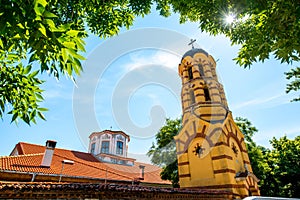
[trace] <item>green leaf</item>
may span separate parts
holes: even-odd
[[[6,111],[5,110],[4,102],[0,100],[0,106],[2,110],[2,111]]]
[[[55,31],[56,30],[56,26],[53,20],[49,19],[45,19],[44,22],[49,26],[50,30]]]
[[[31,75],[30,73],[28,77],[31,78],[35,77],[39,72],[40,71],[35,71],[31,73]]]
[[[39,26],[41,26],[37,29],[46,37],[47,37],[46,30],[46,29],[43,24],[40,23]]]
[[[64,42],[63,44],[66,48],[75,49],[76,49],[75,46],[74,42]]]
[[[42,111],[48,111],[48,109],[47,108],[43,108],[39,107],[38,109],[37,107],[37,110]]]
[[[30,63],[36,60],[37,59],[38,59],[35,53],[34,53],[30,56],[29,63]]]
[[[34,117],[35,119],[36,114],[36,110],[34,110],[34,111],[30,113],[30,121],[33,121]]]
[[[66,63],[68,59],[68,52],[66,48],[62,48],[62,54],[63,62]]]
[[[16,25],[22,29],[25,29],[25,27],[20,23],[19,23]]]
[[[12,118],[11,123],[15,121],[18,116],[18,113],[14,113]]]
[[[44,116],[41,112],[37,112],[39,117],[44,120],[46,121],[45,117]]]
[[[28,114],[25,114],[22,119],[29,125],[30,125],[30,120]]]
[[[31,70],[32,66],[30,65],[28,65],[25,69],[23,73],[24,75],[28,74]]]
[[[1,37],[0,39],[0,47],[3,48],[4,48],[3,43]]]
[[[37,17],[38,17],[40,18],[36,18],[34,19],[39,20],[41,19],[40,16],[42,16],[43,13],[45,9],[45,7],[37,5],[34,7],[34,10],[37,15]]]
[[[69,30],[69,32],[68,30],[66,34],[73,37],[77,37],[79,32],[81,31],[73,30]]]
[[[47,3],[48,4],[46,0],[35,0],[35,4],[37,5],[40,4],[41,6],[46,7]]]
[[[58,16],[53,13],[50,12],[46,10],[43,14],[44,17],[49,18],[57,18]]]
[[[38,100],[44,100],[43,96],[41,94],[37,93],[34,95],[36,96]]]

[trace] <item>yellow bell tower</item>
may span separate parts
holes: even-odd
[[[182,80],[182,90],[181,95],[183,116],[182,121],[182,129],[179,134],[175,137],[178,161],[178,169],[180,185],[181,188],[193,188],[219,190],[226,190],[230,192],[234,198],[242,198],[251,195],[259,195],[258,180],[252,171],[245,144],[243,135],[235,123],[228,107],[222,84],[219,83],[216,73],[216,62],[207,52],[201,49],[193,48],[184,54],[179,65],[179,74]]]

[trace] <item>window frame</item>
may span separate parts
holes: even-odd
[[[102,141],[101,144],[101,153],[109,154],[110,150],[109,152],[110,148],[110,141]],[[109,145],[104,145],[104,144],[108,144]]]
[[[124,153],[124,142],[122,141],[117,141],[116,148],[116,154],[121,155],[125,154]],[[120,145],[121,143],[121,147]]]
[[[95,142],[91,144],[91,151],[90,149],[91,154],[95,154],[95,150],[96,144]]]

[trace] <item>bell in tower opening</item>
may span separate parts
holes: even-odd
[[[178,68],[179,74],[182,80],[182,89],[181,93],[182,109],[183,114],[182,119],[182,129],[175,138],[177,152],[179,180],[181,188],[193,188],[219,190],[225,190],[230,192],[234,198],[243,198],[250,195],[259,195],[259,191],[257,183],[259,181],[253,173],[242,133],[234,122],[231,111],[229,110],[223,87],[218,80],[216,73],[216,63],[213,57],[202,49],[193,48],[184,54]]]

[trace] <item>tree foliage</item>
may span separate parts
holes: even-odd
[[[253,139],[252,138],[257,131],[258,133],[258,129],[252,125],[252,124],[248,119],[240,117],[236,117],[235,120],[235,122],[243,134],[247,143],[247,144],[252,143],[253,143]]]
[[[298,68],[293,69],[292,68],[289,72],[285,73],[288,80],[289,80],[293,79],[292,80],[291,82],[287,84],[286,92],[288,93],[292,91],[296,91],[300,90],[300,67],[296,67]],[[294,98],[293,101],[300,101],[300,97],[296,98]]]
[[[258,131],[252,124],[248,119],[237,117],[235,120],[237,124],[242,132],[244,134],[249,157],[254,174],[260,179],[259,185],[262,196],[271,196],[294,197],[300,197],[300,158],[300,135],[293,140],[289,139],[285,136],[278,139],[274,138],[270,141],[272,148],[270,149],[266,148],[255,143],[252,138],[257,131]]]
[[[150,149],[147,154],[147,155],[151,157],[151,162],[156,165],[162,167],[161,178],[164,180],[170,180],[172,183],[173,187],[179,187],[179,182],[177,161],[176,150],[176,146],[174,140],[174,136],[178,134],[180,129],[181,129],[181,120],[177,119],[176,120],[166,119],[165,125],[162,127],[156,135],[156,143],[157,144],[153,143]]]
[[[0,73],[3,75],[13,71],[17,73],[25,70],[29,66],[35,66],[29,73],[39,70],[40,73],[46,72],[57,78],[61,75],[67,75],[72,79],[82,71],[81,61],[85,58],[81,55],[85,50],[84,38],[88,37],[87,28],[92,33],[104,38],[117,34],[122,27],[128,28],[133,24],[135,17],[149,14],[154,3],[161,16],[169,16],[172,11],[180,14],[180,22],[192,21],[199,22],[201,30],[214,34],[224,34],[235,44],[242,45],[235,61],[240,65],[246,67],[257,61],[263,61],[273,55],[282,62],[291,63],[299,60],[300,44],[300,2],[295,0],[269,0],[265,1],[259,0],[239,0],[229,1],[219,0],[215,1],[207,0],[192,0],[188,1],[182,0],[113,0],[107,1],[95,0],[0,0]],[[12,114],[12,121],[20,118],[27,123],[34,122],[35,116],[33,110],[42,109],[39,105],[40,100],[33,98],[30,93],[24,91],[25,99],[31,99],[32,103],[26,102],[33,108],[26,111],[26,107],[22,108],[8,99],[14,97],[13,90],[10,96],[8,86],[4,84],[5,80],[1,80],[1,88],[6,91],[6,95],[2,96],[0,106],[4,105],[5,109],[1,108],[0,119],[5,114]],[[299,90],[299,68],[287,72],[287,78],[292,79],[287,88],[287,92]],[[31,88],[35,94],[41,94],[40,81],[33,83],[35,87]],[[224,20],[230,14],[233,22],[227,24]],[[14,79],[14,85],[21,85],[18,79]],[[16,67],[17,65],[20,69],[11,69]],[[27,76],[22,78],[25,80]],[[300,100],[300,97],[295,99]]]
[[[87,36],[87,28],[93,33],[105,38],[117,34],[122,27],[127,27],[131,26],[136,16],[143,16],[149,13],[151,8],[152,0],[113,0],[109,1],[95,0],[4,0],[0,0],[0,72],[1,78],[0,82],[1,94],[0,103],[1,107],[0,118],[5,114],[12,114],[12,122],[20,118],[28,124],[35,121],[37,115],[44,119],[40,111],[46,111],[38,105],[42,99],[40,96],[42,92],[40,88],[41,81],[36,77],[37,70],[41,73],[45,71],[58,79],[60,75],[67,75],[72,79],[82,71],[81,61],[85,58],[81,55],[85,50],[85,45],[84,40]],[[161,10],[162,14],[167,15],[163,11],[166,6],[164,1],[157,1],[157,9]],[[14,87],[21,87],[15,90],[10,90],[8,83],[13,84]],[[27,75],[22,73],[32,68],[29,67],[34,65],[36,69],[30,70]],[[22,101],[17,99],[16,95],[22,96]],[[23,78],[9,78],[14,76]],[[29,78],[29,74],[35,74]],[[20,91],[25,89],[21,95]]]
[[[300,136],[298,136],[293,140],[288,138],[285,136],[278,139],[274,138],[270,141],[272,146],[272,150],[267,154],[268,158],[267,158],[269,165],[271,174],[274,180],[273,185],[269,184],[274,188],[274,190],[278,193],[272,196],[295,197],[300,197]]]

